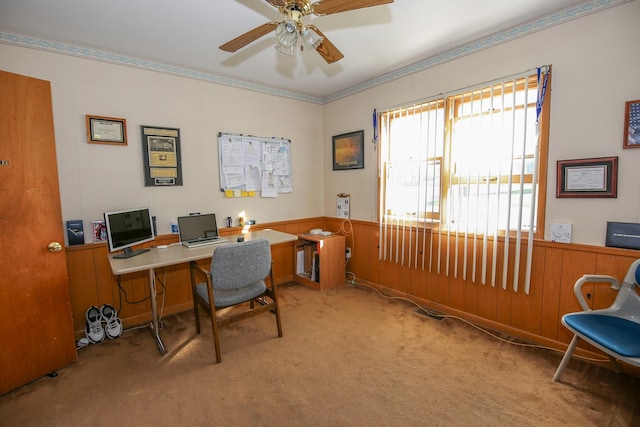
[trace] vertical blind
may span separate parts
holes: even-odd
[[[379,218],[379,259],[447,275],[494,286],[499,282],[505,290],[510,279],[507,274],[509,261],[513,259],[514,267],[511,279],[513,290],[518,292],[520,269],[524,267],[524,292],[529,294],[533,236],[536,228],[539,187],[540,120],[550,66],[544,67],[462,90],[383,110],[377,114],[374,122],[379,124],[380,161]],[[527,239],[525,264],[520,266],[522,239]],[[502,253],[498,253],[498,236],[505,238]],[[498,264],[501,260],[502,277],[497,277]],[[515,244],[510,254],[512,238]]]

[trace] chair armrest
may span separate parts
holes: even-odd
[[[582,284],[589,282],[598,283],[610,283],[611,288],[617,291],[620,289],[620,283],[615,277],[607,275],[585,274],[581,278],[577,280],[574,286],[574,293],[580,305],[585,312],[591,310],[584,297],[581,291]]]
[[[211,272],[206,269],[205,269],[195,261],[191,261],[190,264],[190,268],[192,271],[202,273],[205,277]]]

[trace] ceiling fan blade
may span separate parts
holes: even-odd
[[[266,0],[268,3],[275,7],[278,7],[285,6],[286,2],[283,0]]]
[[[222,50],[229,52],[234,52],[243,47],[263,36],[270,32],[274,31],[278,24],[279,23],[273,22],[268,22],[247,32],[224,44],[218,47]]]
[[[328,38],[314,25],[308,25],[308,27],[312,29],[319,35],[324,38],[322,42],[316,49],[316,50],[323,58],[329,65],[343,58],[344,56]]]
[[[375,6],[393,3],[393,0],[352,0],[348,2],[343,0],[322,0],[312,4],[313,13],[317,15],[327,15],[342,12],[358,9]]]

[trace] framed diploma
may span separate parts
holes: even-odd
[[[141,126],[144,164],[145,170],[145,186],[182,186],[182,180],[180,146],[180,133],[179,129],[173,128],[165,128],[149,126]]]
[[[557,185],[556,198],[617,198],[617,183],[618,157],[604,157],[602,158],[582,159],[566,160],[557,162]]]
[[[98,144],[127,145],[127,140],[126,119],[110,117],[86,115],[86,123],[87,139],[88,143]]]

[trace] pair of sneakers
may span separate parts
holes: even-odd
[[[117,315],[117,313],[114,307],[108,304],[104,304],[102,307],[98,308],[94,306],[89,307],[86,312],[86,321],[85,334],[90,343],[97,343],[102,342],[105,338],[114,339],[121,335],[123,331],[122,321]]]

